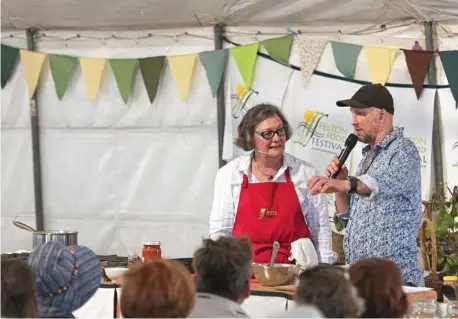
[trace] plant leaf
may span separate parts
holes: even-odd
[[[445,257],[443,252],[440,250],[438,250],[437,253],[437,263],[438,265],[442,264],[442,261],[443,263]]]

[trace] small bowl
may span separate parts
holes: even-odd
[[[123,276],[124,272],[128,270],[128,268],[126,267],[105,267],[104,269],[107,276],[112,281]]]
[[[266,263],[254,263],[252,266],[253,272],[255,277],[261,285],[270,287],[274,286],[287,285],[294,284],[300,270],[300,266],[292,264],[275,264],[272,266]]]

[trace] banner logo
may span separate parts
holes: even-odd
[[[298,131],[298,139],[293,143],[297,143],[303,146],[307,146],[313,137],[323,138],[324,134],[317,131],[318,126],[320,122],[323,118],[328,118],[329,115],[321,112],[316,112],[312,110],[306,110],[304,113],[304,121],[299,123],[297,133]]]
[[[251,89],[249,90],[242,84],[237,85],[237,93],[231,95],[231,99],[236,101],[232,105],[232,115],[234,119],[236,119],[242,116],[252,107],[254,102],[254,98],[259,94],[257,91]]]

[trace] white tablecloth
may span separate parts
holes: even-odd
[[[81,308],[74,312],[75,318],[113,318],[114,310],[114,294],[115,288],[100,288],[92,298],[84,305]],[[283,311],[287,311],[286,306],[291,310],[296,304],[292,301],[282,297],[258,296],[251,296],[243,303],[242,307],[245,309],[249,316],[257,318],[266,317],[281,313]],[[444,318],[446,314],[446,304],[440,303],[439,306],[438,314],[440,318]],[[407,293],[414,290],[421,290],[421,288],[405,288]],[[117,288],[118,299],[121,293],[121,288]]]
[[[75,318],[113,318],[114,310],[114,294],[115,288],[100,288],[92,298],[84,305],[81,308],[74,312]],[[250,296],[244,303],[242,306],[246,311],[250,317],[264,317],[284,311],[288,302],[288,307],[294,304],[293,302],[281,297]],[[117,288],[118,298],[120,298],[121,288]]]

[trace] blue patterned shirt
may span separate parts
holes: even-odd
[[[372,190],[371,196],[351,195],[349,211],[338,215],[346,225],[344,241],[344,247],[346,263],[353,263],[359,259],[374,257],[389,259],[396,263],[402,272],[405,282],[410,282],[419,286],[424,286],[423,274],[419,262],[419,250],[416,239],[422,218],[420,160],[419,153],[414,143],[403,135],[403,129],[390,132],[371,152],[368,144],[363,150],[363,158],[358,167],[356,175],[362,182]]]

